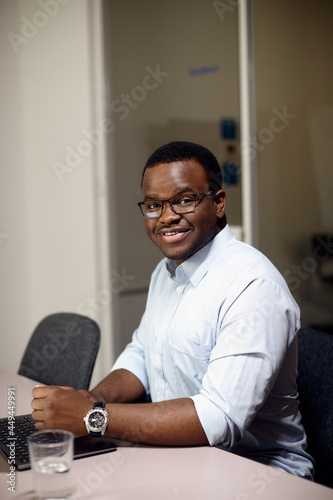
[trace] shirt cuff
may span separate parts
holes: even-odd
[[[208,441],[211,446],[221,445],[222,444],[224,448],[228,449],[230,446],[230,435],[228,438],[228,426],[226,421],[226,417],[222,411],[222,410],[217,407],[216,404],[202,394],[200,393],[190,398],[193,400],[198,417],[206,435]]]

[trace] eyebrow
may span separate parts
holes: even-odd
[[[185,193],[194,193],[194,191],[192,188],[186,187],[180,187],[171,197],[170,195],[170,199],[176,196],[178,196]],[[144,197],[144,201],[149,200],[159,200],[161,199],[159,195],[151,193],[149,194],[148,194]]]

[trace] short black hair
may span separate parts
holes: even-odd
[[[216,193],[222,186],[222,172],[219,164],[216,158],[212,152],[203,146],[191,142],[181,141],[174,141],[159,147],[148,159],[146,163],[142,174],[141,185],[142,185],[144,175],[147,168],[151,168],[162,163],[170,163],[174,162],[194,160],[202,166],[207,173],[209,184],[209,189]]]

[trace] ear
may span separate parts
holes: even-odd
[[[214,196],[214,201],[216,208],[216,215],[218,219],[222,219],[225,213],[226,201],[226,195],[225,191],[221,189],[222,190],[217,191]]]

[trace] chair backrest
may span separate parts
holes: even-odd
[[[308,451],[315,460],[316,464],[315,471],[315,481],[333,488],[333,335],[312,329],[303,328],[299,330],[298,343],[298,388],[301,414],[308,441]]]
[[[46,385],[67,385],[77,389],[88,389],[100,342],[100,329],[95,321],[82,315],[71,313],[57,313],[46,317],[38,324],[29,341],[21,362],[18,373]]]

